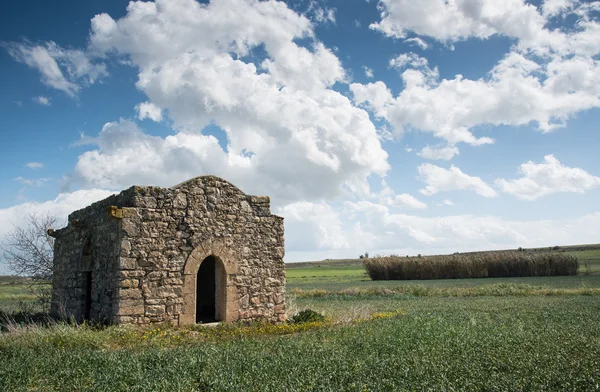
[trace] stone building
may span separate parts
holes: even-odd
[[[167,322],[178,325],[212,322],[261,319],[275,322],[285,320],[285,283],[283,218],[271,214],[269,197],[248,196],[230,183],[216,176],[201,176],[171,188],[134,186],[69,215],[67,227],[50,232],[55,239],[52,304],[52,315],[111,322],[144,324],[154,322]]]

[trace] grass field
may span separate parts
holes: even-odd
[[[519,391],[540,390],[600,390],[600,256],[600,251],[587,249],[577,256],[590,259],[594,271],[589,275],[549,277],[409,281],[369,281],[359,261],[348,260],[289,265],[287,273],[289,315],[307,307],[327,315],[327,321],[302,324],[265,325],[226,325],[215,328],[175,328],[164,326],[141,328],[115,326],[99,329],[61,324],[50,326],[4,324],[9,329],[0,335],[0,391],[117,390],[140,391],[348,391],[453,390]],[[4,284],[0,278],[0,310],[7,311],[17,300],[28,301],[27,287],[21,283]]]

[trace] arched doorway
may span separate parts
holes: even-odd
[[[196,299],[196,323],[204,323],[217,321],[216,316],[216,274],[215,267],[216,261],[214,256],[208,256],[201,264],[197,276]]]
[[[238,295],[236,285],[232,282],[237,272],[237,264],[233,254],[225,245],[217,240],[211,240],[197,246],[188,257],[183,269],[183,308],[179,316],[179,325],[191,325],[199,322],[206,323],[212,321],[225,321],[230,322],[238,320],[239,316],[238,309]],[[214,283],[214,289],[210,289]]]
[[[207,323],[221,321],[225,318],[226,307],[225,272],[221,261],[212,254],[203,260],[199,267],[196,279],[196,323]]]

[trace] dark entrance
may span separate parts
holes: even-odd
[[[203,260],[198,271],[197,279],[196,302],[196,323],[205,323],[217,321],[216,316],[216,285],[215,256],[209,256]]]
[[[83,320],[90,320],[91,316],[92,298],[92,272],[90,271],[85,273],[85,296],[84,307]]]
[[[82,316],[83,320],[91,320],[92,300],[92,291],[93,287],[92,276],[92,268],[93,268],[91,243],[89,238],[84,245],[83,254],[82,266],[83,274],[82,281],[83,303]]]

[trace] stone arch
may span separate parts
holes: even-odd
[[[193,250],[188,257],[185,263],[183,271],[183,311],[179,318],[179,325],[187,325],[196,323],[197,278],[200,267],[203,261],[212,256],[215,260],[216,310],[216,320],[229,322],[238,320],[238,294],[234,282],[235,275],[237,274],[237,261],[234,252],[230,249],[221,241],[211,240],[202,243]]]

